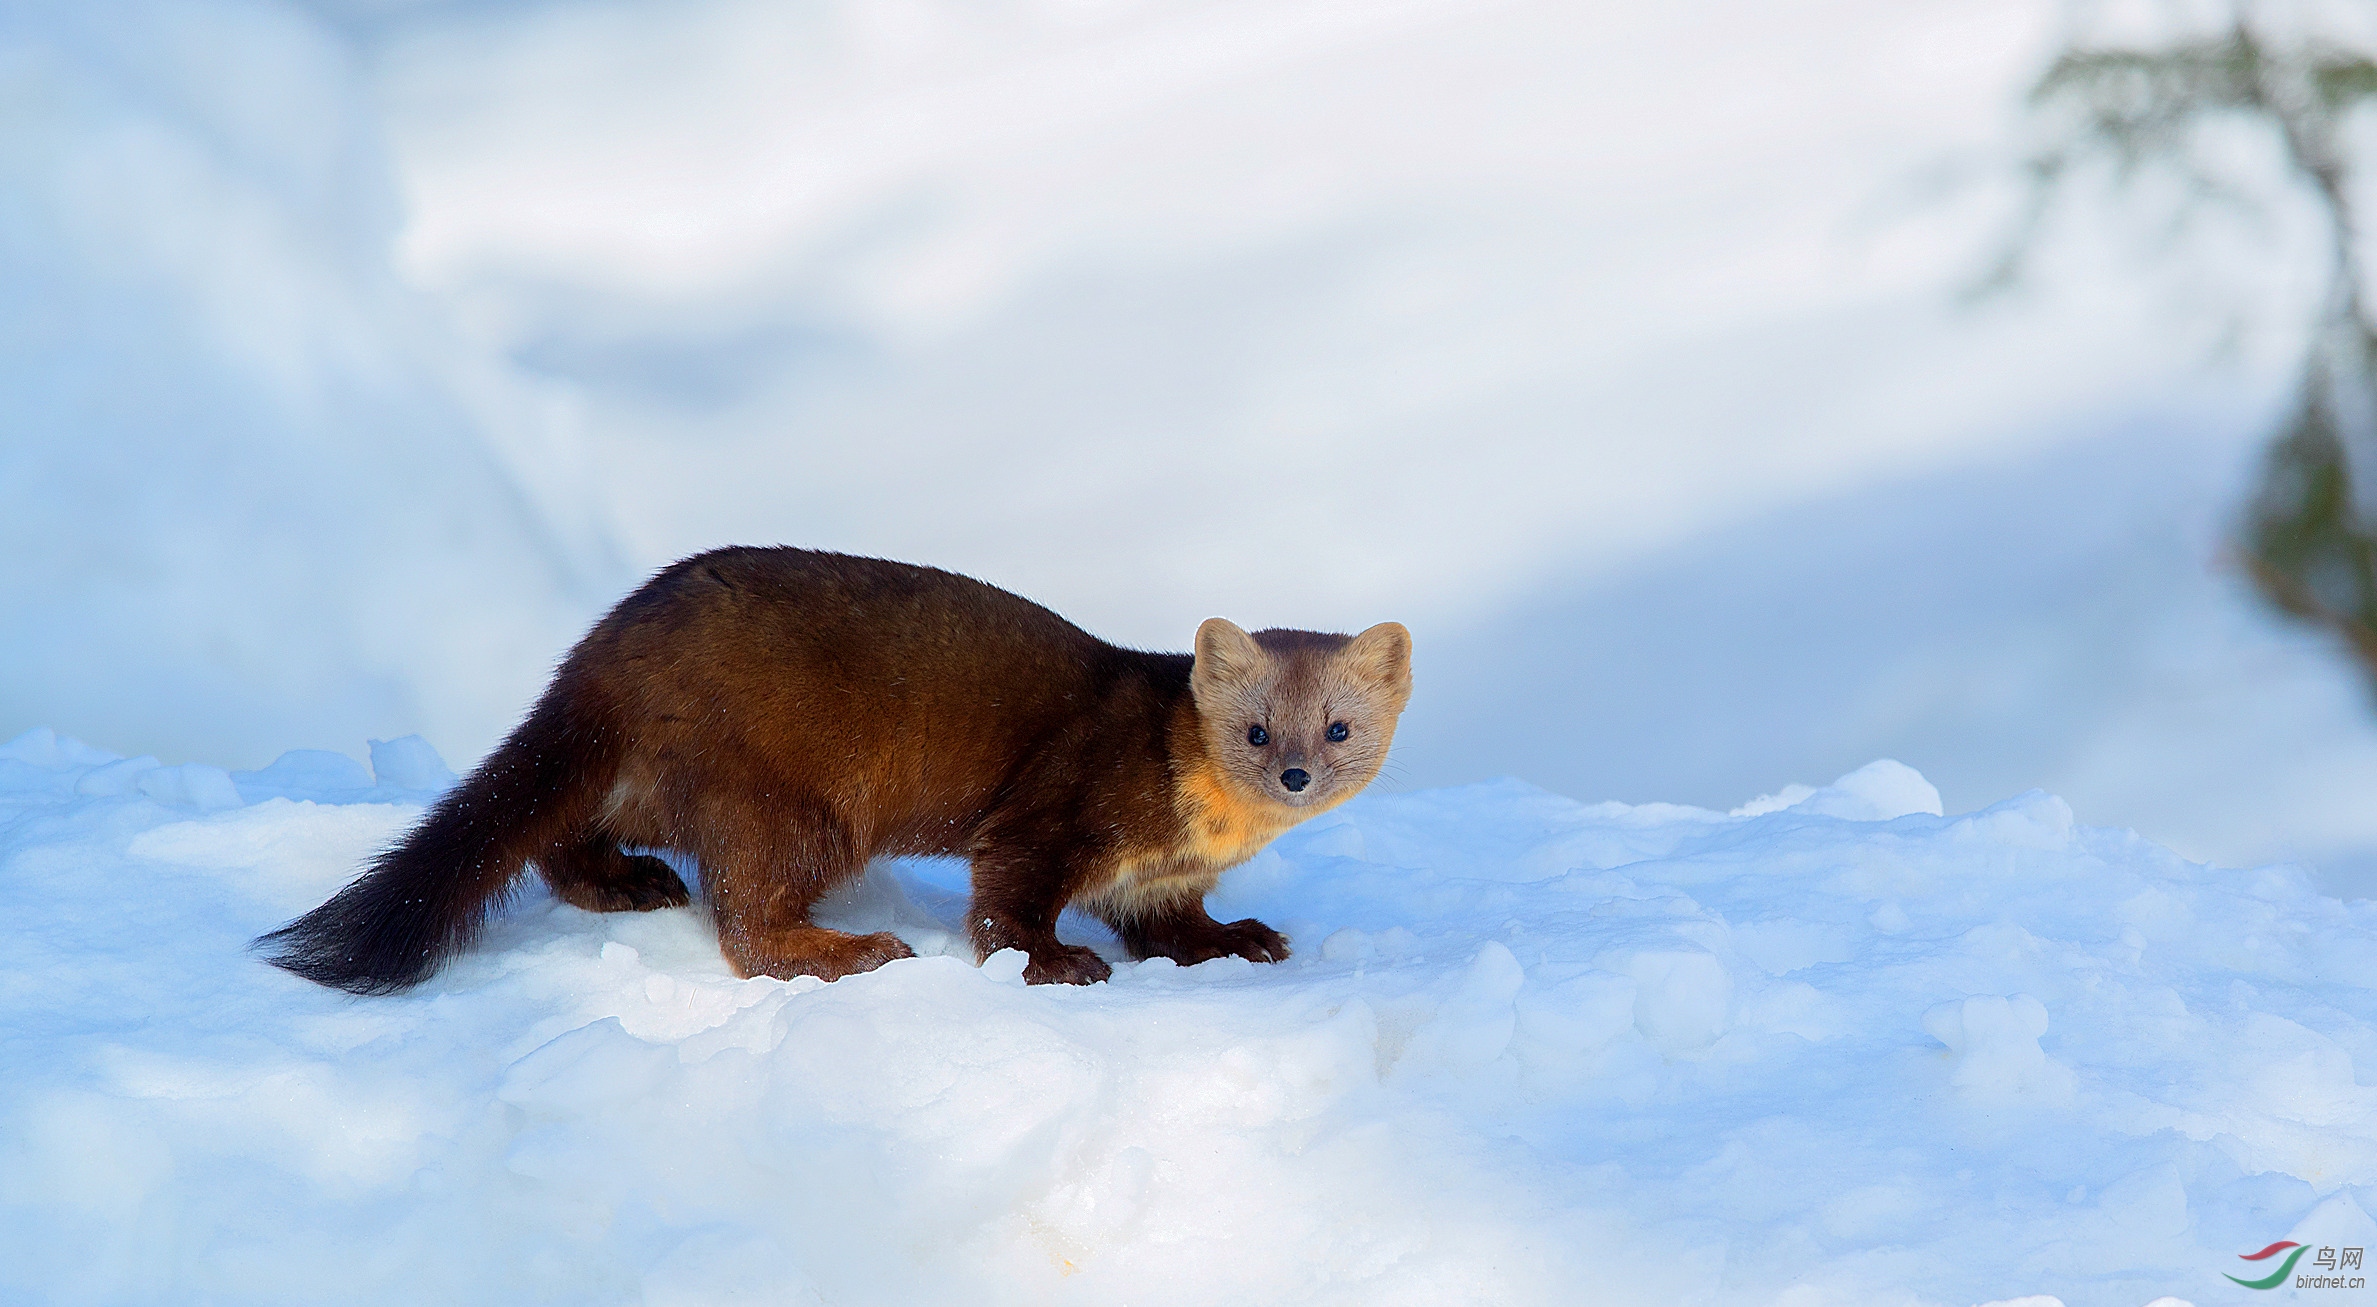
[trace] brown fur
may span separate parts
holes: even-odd
[[[1218,618],[1200,627],[1194,656],[1127,650],[1099,641],[1041,606],[958,574],[885,561],[781,548],[720,550],[678,562],[622,602],[572,651],[527,721],[400,844],[327,904],[263,940],[292,971],[363,993],[416,984],[471,937],[488,907],[531,858],[563,900],[591,910],[639,910],[687,903],[687,889],[663,861],[624,848],[680,850],[697,860],[726,958],[740,975],[841,977],[910,953],[888,932],[857,937],[810,924],[811,905],[881,854],[955,854],[971,860],[975,893],[968,926],[978,952],[1024,949],[1027,981],[1088,983],[1109,973],[1095,952],[1056,939],[1057,913],[1074,902],[1112,923],[1134,957],[1284,959],[1288,942],[1259,921],[1214,922],[1202,903],[1218,877],[1292,825],[1351,797],[1378,773],[1409,692],[1409,633],[1387,622],[1354,637],[1282,630],[1249,634]],[[1281,783],[1290,767],[1312,778],[1300,793]],[[1265,746],[1248,743],[1250,725],[1270,732]],[[1346,723],[1348,740],[1327,739],[1331,722]]]

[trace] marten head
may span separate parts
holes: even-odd
[[[1399,716],[1410,696],[1410,634],[1399,622],[1380,623],[1355,636],[1277,629],[1250,634],[1223,618],[1211,618],[1199,627],[1190,678],[1210,767],[1235,790],[1290,808],[1317,811],[1343,801],[1369,783],[1384,763]]]

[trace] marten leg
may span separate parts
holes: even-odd
[[[648,855],[627,855],[611,835],[599,829],[590,829],[551,846],[536,856],[535,862],[557,898],[589,912],[643,911],[688,905],[691,896],[681,878],[661,859]]]
[[[845,825],[821,804],[791,810],[773,805],[763,814],[712,803],[705,814],[698,841],[706,895],[714,908],[722,951],[737,974],[746,977],[812,975],[829,980],[873,969],[888,961],[913,956],[912,949],[890,932],[856,935],[811,925],[809,909],[825,892],[863,872],[866,858]]]
[[[1088,984],[1108,980],[1112,967],[1091,949],[1059,942],[1053,929],[1065,901],[1066,878],[1060,869],[1029,854],[1005,850],[977,851],[972,861],[973,898],[969,910],[969,932],[980,960],[1004,948],[1020,948],[1029,958],[1023,976],[1027,983]]]
[[[1232,954],[1258,962],[1278,962],[1291,956],[1287,938],[1260,921],[1249,918],[1223,925],[1208,914],[1201,895],[1163,904],[1137,905],[1137,912],[1105,914],[1134,958],[1168,957],[1185,966]]]

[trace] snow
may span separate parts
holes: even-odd
[[[50,721],[139,754],[255,766],[285,747],[422,731],[477,746],[535,692],[547,659],[630,579],[569,486],[570,457],[535,446],[555,425],[550,402],[456,344],[435,307],[392,275],[387,251],[403,221],[373,100],[350,48],[306,13],[270,3],[11,4],[0,16],[0,69],[14,105],[0,131],[0,385],[9,426],[0,444],[0,602],[12,616],[0,664],[0,735]]]
[[[2137,424],[2038,453],[1888,484],[1748,522],[1589,583],[1563,582],[1471,629],[1421,634],[1415,671],[1420,688],[1396,742],[1400,777],[1431,788],[1512,773],[1571,797],[1676,800],[1723,808],[1787,778],[1833,775],[1879,755],[1920,769],[1952,807],[1971,807],[2036,786],[2066,797],[2099,824],[2134,828],[2194,859],[2238,866],[2286,860],[2313,867],[2330,894],[2377,895],[2377,745],[2365,676],[2333,637],[2277,621],[2233,562],[2232,523],[2260,443],[2198,416]]]
[[[946,565],[1029,595],[1119,643],[1178,649],[1202,617],[1352,630],[1389,617],[1415,629],[1422,687],[1406,725],[1401,776],[1428,788],[1514,773],[1569,796],[1734,805],[1747,794],[1897,756],[1966,808],[2036,785],[2205,861],[2305,861],[2344,894],[2377,893],[2377,738],[2355,670],[2328,640],[2282,627],[2218,561],[2297,358],[2287,330],[2247,334],[2245,367],[2200,380],[2185,313],[2156,310],[2115,257],[2073,236],[2027,298],[1958,309],[1993,189],[1912,213],[1887,199],[1952,153],[2007,148],[2012,94],[2060,23],[2055,4],[1644,7],[1129,0],[1015,6],[835,4],[113,0],[0,14],[0,65],[37,108],[1,123],[0,306],[0,611],[0,737],[46,722],[129,755],[255,770],[284,749],[421,733],[455,759],[480,755],[530,701],[556,656],[643,573],[700,547],[786,541]],[[2272,301],[2320,261],[2268,230],[2198,271]]]
[[[2323,898],[2301,869],[2199,866],[2037,791],[1951,815],[1918,772],[1888,760],[1722,811],[1676,805],[1581,804],[1514,781],[1364,798],[1293,831],[1222,882],[1216,915],[1264,917],[1298,944],[1288,963],[1124,964],[1100,987],[1023,987],[1018,956],[961,957],[962,868],[940,861],[881,864],[824,916],[838,926],[896,929],[921,955],[836,983],[734,979],[699,910],[594,916],[528,887],[477,947],[413,994],[359,1001],[297,981],[244,953],[246,940],[318,901],[418,815],[451,774],[421,741],[377,743],[372,762],[300,750],[257,772],[161,767],[35,730],[0,749],[0,1299],[52,1302],[992,1302],[2140,1304],[2231,1300],[2225,1273],[2271,1242],[2377,1247],[2377,1095],[2358,1063],[2377,1056],[2377,904]],[[1096,925],[1069,921],[1067,934],[1121,956]]]
[[[1022,4],[632,0],[588,6],[484,0],[96,0],[0,13],[0,65],[34,108],[0,124],[1,319],[0,606],[18,617],[0,651],[0,736],[47,722],[125,753],[254,769],[285,748],[421,732],[456,759],[482,754],[534,694],[554,655],[646,571],[719,543],[802,543],[945,565],[1028,594],[1118,643],[1179,648],[1201,617],[1336,629],[1400,619],[1432,649],[1517,602],[1759,513],[1908,473],[2068,440],[2075,422],[2172,394],[2197,355],[2090,258],[2034,301],[1976,317],[1951,302],[1986,215],[1887,202],[1949,151],[1990,148],[2059,6],[1830,0],[1824,7],[1093,0]],[[1722,800],[1893,752],[1878,749],[1726,781]],[[2285,366],[2242,382],[2254,394],[2284,389]]]

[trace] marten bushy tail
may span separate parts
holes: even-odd
[[[591,816],[592,802],[611,781],[607,744],[600,729],[573,728],[558,684],[495,752],[437,803],[401,842],[377,856],[367,870],[321,906],[254,942],[273,964],[321,984],[367,995],[396,993],[424,981],[449,957],[468,945],[529,860]]]

